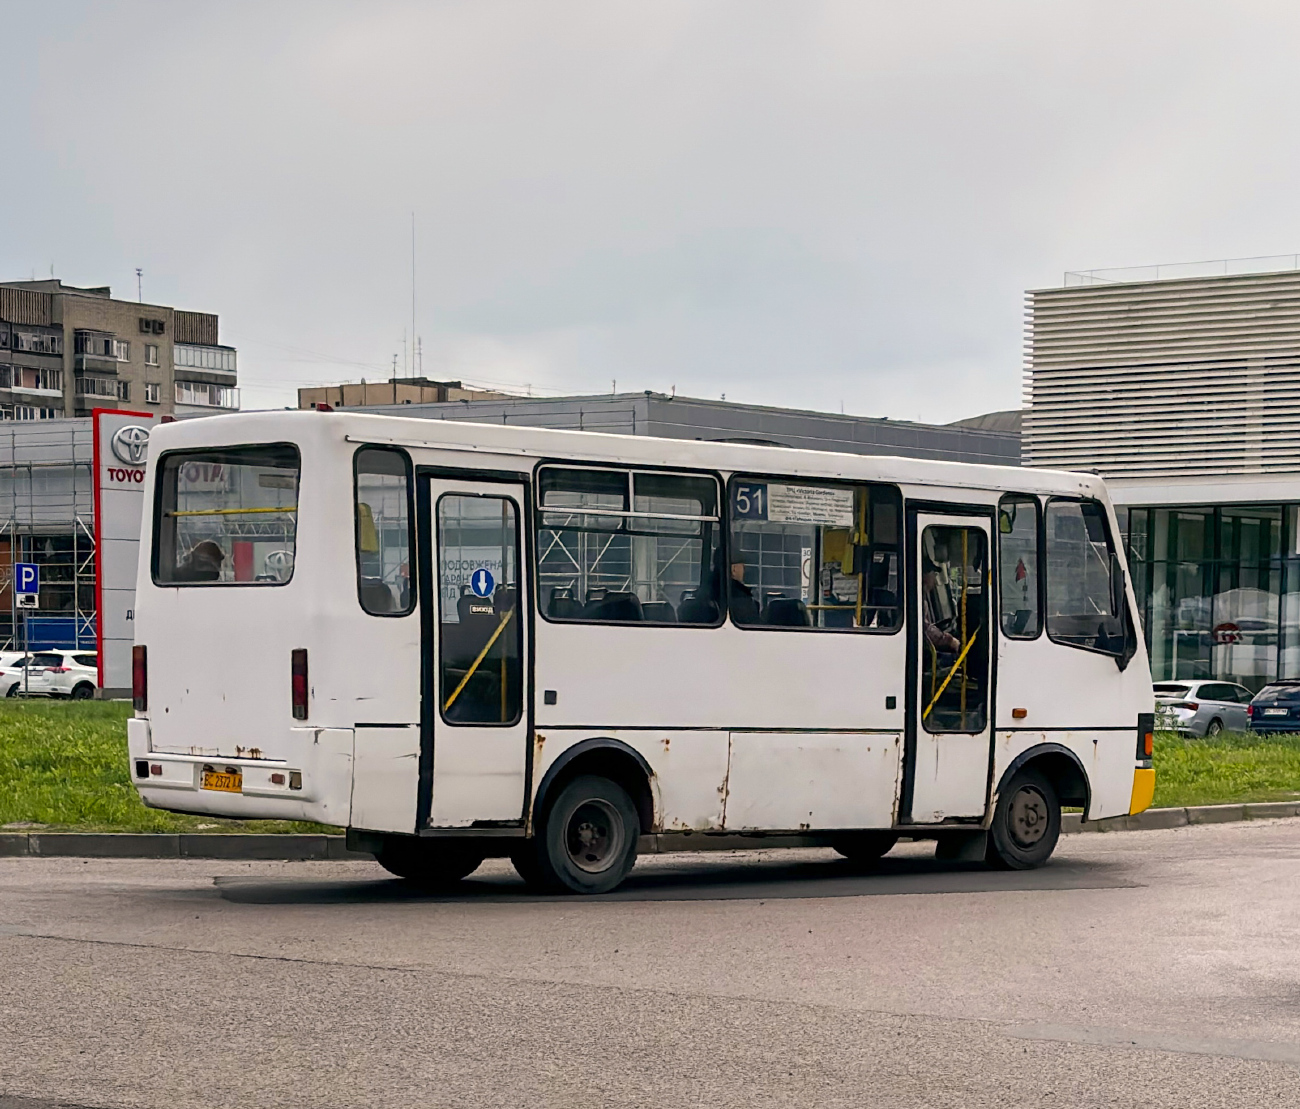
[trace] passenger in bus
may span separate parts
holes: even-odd
[[[923,634],[927,642],[940,652],[955,653],[961,649],[961,643],[956,637],[945,631],[939,626],[940,612],[937,595],[939,584],[937,567],[926,557],[923,564],[922,594]]]
[[[216,581],[220,579],[222,565],[225,556],[219,545],[211,540],[205,540],[196,544],[190,551],[177,569],[175,580],[190,582]]]
[[[755,624],[761,622],[760,610],[752,589],[744,581],[746,567],[744,561],[733,561],[730,567],[729,590],[729,607],[732,620],[738,624]]]

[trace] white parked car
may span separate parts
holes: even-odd
[[[1198,737],[1214,736],[1225,730],[1245,732],[1248,727],[1247,708],[1254,695],[1243,686],[1225,682],[1188,680],[1153,683],[1158,727]]]
[[[97,655],[92,652],[39,651],[29,656],[17,655],[17,665],[0,668],[0,682],[4,683],[6,696],[37,695],[78,700],[94,698],[98,685]],[[26,656],[25,671],[23,661]]]

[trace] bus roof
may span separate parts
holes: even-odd
[[[484,468],[531,469],[534,462],[546,460],[662,466],[856,480],[883,480],[901,484],[1068,495],[1105,496],[1103,479],[1091,473],[932,460],[890,455],[859,454],[726,442],[678,439],[363,413],[281,410],[233,414],[178,421],[153,428],[155,447],[166,450],[326,438],[349,442],[469,452],[479,457],[495,456],[497,462]]]

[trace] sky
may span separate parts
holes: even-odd
[[[974,0],[919,2],[546,2],[138,3],[0,0],[6,62],[0,70],[0,278],[56,277],[134,298],[139,267],[146,301],[220,314],[221,341],[237,346],[244,408],[294,405],[297,387],[404,373],[418,335],[424,375],[539,395],[645,390],[939,423],[1020,405],[1026,289],[1060,285],[1066,270],[1300,252],[1300,5],[1290,2]]]

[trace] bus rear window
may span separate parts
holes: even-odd
[[[162,585],[219,584],[285,584],[293,575],[299,469],[299,451],[289,443],[169,453],[160,462],[154,534],[153,580]]]

